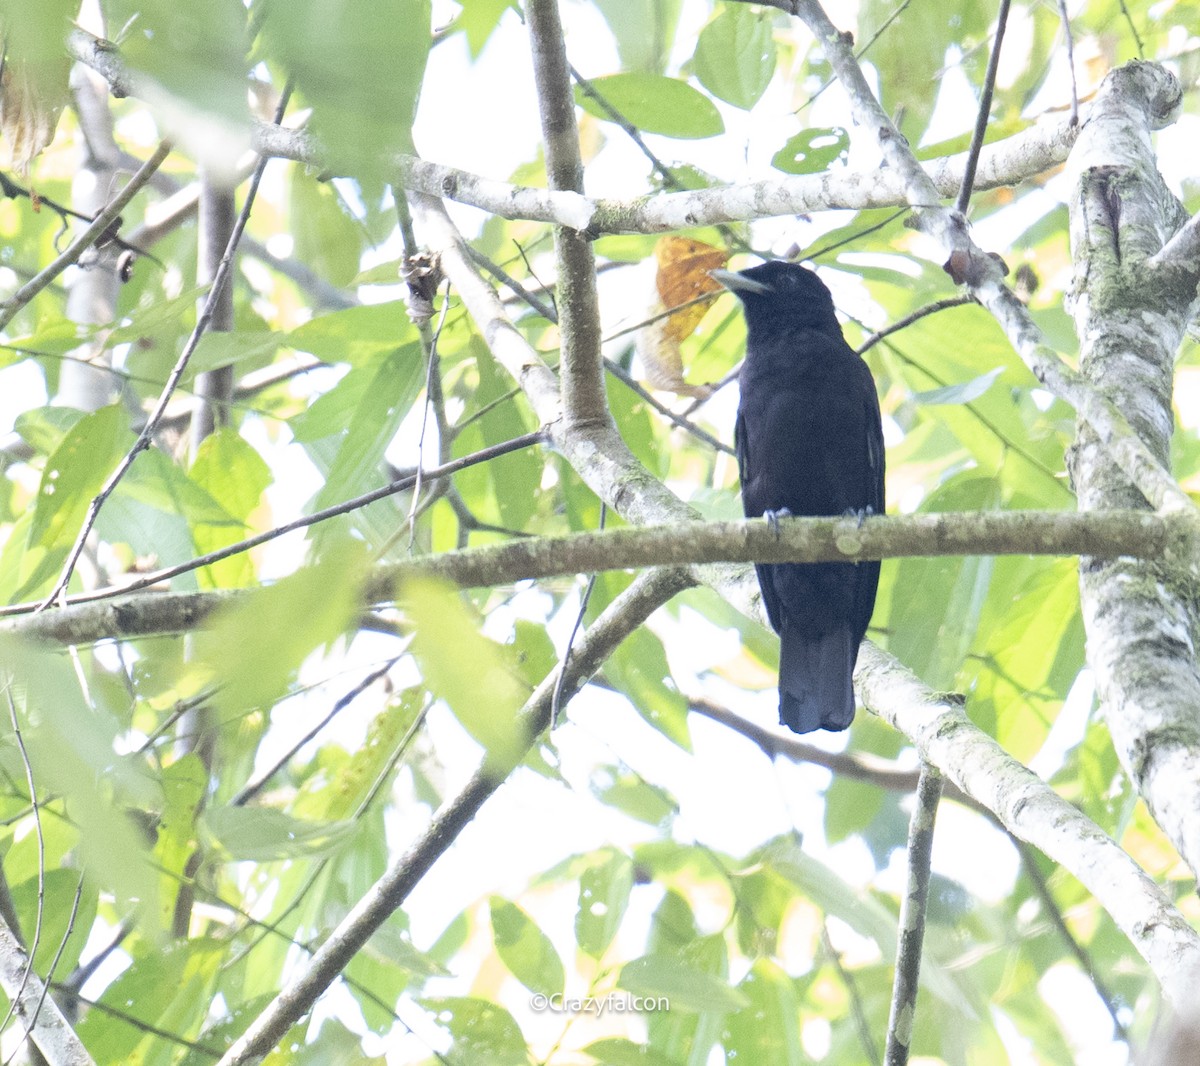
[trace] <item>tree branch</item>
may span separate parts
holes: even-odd
[[[1145,960],[1159,982],[1167,999],[1179,1010],[1193,1004],[1196,982],[1200,977],[1200,936],[1164,893],[1119,845],[970,721],[959,701],[934,694],[898,662],[866,641],[860,651],[855,681],[865,703],[912,740],[920,757],[938,767],[960,788],[994,813],[1009,832],[1035,846],[1074,875],[1089,890]]]
[[[830,209],[866,209],[901,205],[908,202],[898,174],[885,168],[861,173],[838,171],[806,176],[776,176],[762,181],[684,192],[658,193],[628,201],[588,198],[578,193],[516,186],[409,156],[395,158],[399,183],[414,192],[458,201],[506,218],[548,222],[594,233],[617,232],[659,232]],[[1064,162],[1078,132],[1068,117],[1051,116],[1033,127],[983,148],[973,188],[989,189],[1018,183]],[[116,95],[138,95],[136,80],[128,73],[115,46],[75,29],[67,42],[74,57],[105,76]],[[320,147],[308,133],[260,122],[252,130],[253,149],[263,155],[291,159],[319,169],[326,164]],[[967,152],[924,162],[938,197],[953,197],[963,181]],[[790,11],[790,0],[782,0],[777,6]]]
[[[0,311],[0,329],[5,328],[22,308],[66,269],[78,261],[85,251],[104,238],[118,220],[121,212],[146,183],[171,151],[170,142],[162,141],[154,153],[130,179],[124,187],[95,218],[85,231],[57,258],[4,302]]]
[[[95,1066],[94,1062],[52,998],[48,996],[41,980],[32,970],[32,964],[7,925],[0,918],[0,985],[15,1004],[15,1014],[29,1029],[30,1038],[51,1066]]]
[[[908,871],[907,890],[901,906],[895,977],[889,1018],[884,1066],[904,1066],[908,1061],[915,1016],[928,897],[933,840],[937,808],[942,794],[942,775],[928,763],[922,763],[915,795],[915,806],[911,817],[908,840]]]
[[[1180,559],[1195,551],[1191,524],[1183,518],[1133,510],[1081,515],[1069,512],[940,512],[914,515],[831,518],[793,517],[778,520],[778,532],[764,518],[726,522],[677,522],[553,537],[536,537],[416,558],[378,567],[365,586],[363,607],[393,601],[397,582],[430,575],[463,587],[492,587],[554,576],[661,566],[691,566],[698,581],[717,563],[857,561],[878,558],[979,554],[1122,556]],[[34,613],[34,604],[1,609],[0,633],[17,633],[31,639],[83,644],[109,637],[122,638],[194,629],[217,606],[252,589],[130,595],[127,586],[77,594],[56,612]],[[240,549],[311,523],[317,516],[308,516],[243,542]],[[415,483],[412,476],[369,495],[376,497]],[[167,570],[141,576],[134,585],[164,581]],[[230,547],[203,557],[204,564],[229,555]],[[446,465],[457,468],[479,459],[478,453]],[[425,473],[426,481],[445,475],[446,467]],[[197,561],[170,569],[175,574],[200,565]]]
[[[554,228],[559,318],[562,354],[559,366],[564,417],[568,428],[592,426],[609,427],[613,425],[606,401],[600,344],[601,336],[594,255],[591,243],[577,228],[559,225]],[[557,0],[527,0],[525,4],[550,190],[583,194],[583,171],[570,75]]]
[[[1134,63],[1110,73],[1101,87],[1070,164],[1077,190],[1070,201],[1076,331],[1083,340],[1080,368],[1094,389],[1116,397],[1146,446],[1165,467],[1169,462],[1174,421],[1171,399],[1176,357],[1196,296],[1197,264],[1192,264],[1189,277],[1155,276],[1142,265],[1162,248],[1163,235],[1176,229],[1186,216],[1156,169],[1149,133],[1178,106],[1180,89],[1175,79],[1153,64]],[[1194,873],[1200,873],[1200,676],[1194,655],[1200,633],[1193,561],[1181,559],[1152,563],[1084,560],[1080,585],[1088,655],[1116,753],[1154,817]],[[1139,504],[1121,471],[1114,468],[1107,450],[1086,425],[1081,425],[1069,461],[1081,508],[1091,510]]]

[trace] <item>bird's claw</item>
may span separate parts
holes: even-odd
[[[873,506],[869,505],[863,508],[848,508],[844,513],[845,517],[856,519],[857,524],[857,528],[861,529],[864,523],[866,518],[875,514]]]
[[[778,521],[780,518],[793,517],[792,513],[787,507],[776,510],[766,510],[763,515],[776,540],[780,540],[780,533]]]

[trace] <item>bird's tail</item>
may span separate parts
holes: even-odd
[[[781,636],[779,683],[780,722],[799,734],[821,729],[842,731],[851,724],[855,711],[852,676],[857,649],[848,625],[839,627],[819,638],[807,637],[797,633],[785,624]]]

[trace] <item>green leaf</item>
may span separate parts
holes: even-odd
[[[227,366],[237,366],[241,372],[268,364],[284,339],[284,333],[264,330],[256,331],[241,330],[237,331],[208,331],[204,333],[188,363],[182,382],[189,385],[195,380],[196,375]]]
[[[248,73],[246,19],[246,7],[238,0],[199,0],[180,5],[170,0],[113,0],[105,9],[112,26],[125,28],[121,46],[122,57],[128,65],[149,75],[158,85],[147,94],[163,117],[181,132],[184,140],[199,140],[199,127],[203,126],[209,137],[219,142],[211,123],[211,116],[226,120],[218,130],[228,136],[228,145],[208,144],[208,150],[238,150],[237,140],[230,131],[249,122],[246,82]],[[196,121],[201,115],[210,115],[208,126]]]
[[[232,522],[218,523],[198,523],[192,528],[197,551],[204,555],[248,536],[247,521],[273,479],[270,469],[257,451],[233,429],[226,427],[216,431],[201,442],[190,472],[191,478],[222,506]],[[254,565],[248,552],[218,562],[200,571],[198,577],[201,583],[213,587],[236,587],[250,584],[254,576]]]
[[[351,837],[355,830],[354,822],[328,823],[312,823],[295,818],[277,809],[258,806],[235,807],[225,806],[205,810],[201,816],[201,823],[229,859],[260,862],[317,857],[334,853]]]
[[[768,958],[758,958],[736,989],[748,999],[747,1009],[730,1014],[722,1041],[729,1059],[751,1063],[769,1063],[781,1066],[805,1066],[810,1061],[801,1048],[799,1024],[801,1017],[801,1005],[792,978]]]
[[[669,739],[688,752],[692,749],[687,718],[687,699],[674,687],[661,640],[644,627],[638,627],[616,649],[606,664],[606,675],[615,688],[627,695],[634,706],[647,722]]]
[[[337,286],[346,286],[357,275],[364,238],[363,227],[349,212],[332,183],[319,181],[302,167],[293,166],[290,174],[288,212],[291,232],[295,241],[294,256]],[[393,271],[390,284],[398,283],[398,274]]]
[[[357,378],[353,386],[345,386],[348,395],[357,395],[357,402],[340,429],[342,438],[324,484],[317,494],[313,507],[319,510],[339,503],[382,481],[378,473],[387,447],[395,435],[403,418],[408,414],[425,378],[425,370],[420,345],[410,344],[393,352],[378,365],[353,369],[347,376]]]
[[[700,139],[724,133],[724,124],[714,104],[705,96],[681,80],[654,74],[622,73],[592,80],[590,84],[593,90],[624,119],[642,131],[683,139]],[[613,121],[613,117],[598,100],[579,86],[575,87],[576,102],[586,111],[598,118]]]
[[[417,342],[418,338],[403,301],[390,301],[384,303],[348,308],[315,317],[290,332],[285,342],[295,349],[307,352],[328,363],[346,363],[360,365],[384,352],[391,351],[404,344]]]
[[[511,8],[517,8],[517,0],[471,0],[473,2],[464,4],[455,20],[453,28],[464,32],[467,39],[470,55],[473,60],[477,58],[505,12]]]
[[[352,0],[260,0],[262,38],[269,57],[282,65],[313,112],[312,129],[328,153],[332,168],[375,184],[386,180],[391,157],[398,151],[411,151],[411,129],[431,41],[431,10],[429,0],[377,0],[369,5]]]
[[[850,141],[847,131],[840,127],[806,129],[788,139],[772,158],[771,165],[782,172],[790,174],[812,174],[827,170],[835,163],[847,159]]]
[[[595,959],[599,959],[607,949],[616,934],[628,904],[633,882],[633,864],[624,853],[613,850],[605,853],[603,860],[589,867],[581,876],[575,926],[576,938],[581,950]]]
[[[93,497],[98,493],[133,440],[127,426],[127,416],[121,405],[112,405],[98,410],[76,422],[50,457],[42,475],[29,538],[30,545],[62,548],[64,554],[75,538]]]
[[[587,1054],[591,1056],[603,1066],[679,1066],[678,1060],[662,1054],[654,1048],[647,1045],[637,1044],[625,1038],[613,1037],[594,1041],[582,1049]]]
[[[520,907],[498,896],[492,896],[489,902],[494,945],[501,959],[513,975],[529,990],[549,997],[563,992],[565,981],[563,965],[551,941]]]
[[[731,987],[724,979],[690,965],[676,955],[648,955],[631,961],[622,967],[617,982],[617,987],[642,995],[653,997],[665,997],[669,1002],[669,1011],[679,1009],[697,1012],[722,1012],[737,1011],[747,1007],[750,1001],[744,993]]]
[[[220,941],[202,937],[165,944],[161,949],[141,955],[106,988],[99,1001],[133,1020],[130,1024],[113,1025],[111,1015],[99,1009],[90,1010],[76,1028],[96,1062],[159,1063],[156,1051],[162,1048],[161,1031],[190,1035],[198,1032],[211,1006],[220,969],[229,947]]]
[[[665,790],[649,783],[630,771],[622,771],[615,767],[602,767],[593,773],[589,785],[594,794],[603,802],[634,818],[653,826],[664,827],[678,810],[678,802]]]
[[[913,394],[913,400],[926,405],[951,404],[966,404],[982,396],[1004,371],[1005,367],[997,367],[984,374],[967,381]]]
[[[651,3],[631,3],[627,0],[596,0],[596,4],[609,26],[615,38],[622,68],[630,71],[661,74],[667,62],[678,24],[682,0],[655,0]]]
[[[776,65],[776,53],[771,16],[762,10],[755,10],[738,3],[726,3],[700,33],[693,61],[696,77],[713,95],[737,107],[748,110],[759,100],[769,84]]]
[[[440,997],[421,1000],[422,1005],[434,1014],[437,1022],[451,1034],[454,1043],[447,1056],[454,1062],[487,1064],[491,1066],[529,1066],[529,1051],[519,1026],[510,1014],[500,1006],[481,999],[466,997]]]
[[[443,583],[426,579],[406,581],[402,590],[405,609],[415,627],[411,650],[433,695],[444,700],[469,734],[484,747],[488,764],[494,772],[505,774],[521,760],[532,739],[516,717],[526,695],[507,654],[509,650],[483,636],[457,591]]]
[[[246,709],[270,707],[285,691],[303,661],[312,651],[337,639],[356,617],[366,561],[361,546],[348,541],[338,550],[329,552],[317,564],[302,568],[272,585],[252,590],[230,606],[219,610],[204,629],[196,634],[193,671],[219,685],[215,699],[229,715]]]

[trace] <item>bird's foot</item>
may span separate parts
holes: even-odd
[[[863,508],[849,508],[843,513],[845,517],[857,519],[857,526],[861,529],[866,518],[875,514],[874,509],[870,504]]]
[[[778,522],[779,518],[793,517],[792,511],[785,507],[777,510],[768,510],[764,511],[763,516],[766,520],[776,540],[780,540],[780,532]]]

